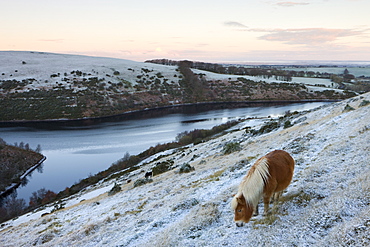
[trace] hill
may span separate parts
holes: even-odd
[[[370,172],[369,163],[370,115],[370,92],[350,99],[328,105],[305,113],[288,115],[284,121],[290,121],[290,126],[276,128],[266,133],[255,134],[264,127],[259,125],[255,130],[250,130],[247,122],[230,129],[228,133],[209,141],[162,153],[143,162],[140,169],[109,181],[102,181],[67,199],[40,209],[4,223],[0,229],[0,245],[5,246],[203,246],[368,246],[370,242]],[[277,208],[268,217],[258,216],[252,219],[245,227],[237,228],[233,221],[233,213],[230,208],[231,197],[237,190],[237,186],[256,159],[274,149],[283,149],[291,153],[296,162],[296,166],[292,183],[284,194]],[[156,175],[145,184],[138,186],[138,182],[144,178],[145,172],[159,166],[171,167],[169,171]],[[195,168],[188,173],[179,173],[180,168],[188,165]],[[225,147],[238,146],[242,149],[235,148],[232,153],[225,154]],[[111,188],[117,188],[113,194]]]
[[[137,62],[120,59],[34,52],[0,51],[0,68],[0,121],[40,120],[61,119],[78,119],[108,116],[144,109],[191,103],[270,100],[337,99],[343,99],[355,95],[338,89],[313,86],[309,86],[304,83],[288,83],[277,80],[262,80],[258,77],[226,75],[213,73],[189,68],[185,62],[178,66],[172,66]]]

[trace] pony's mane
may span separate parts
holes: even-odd
[[[240,192],[234,196],[231,202],[231,206],[232,210],[235,210],[237,208],[238,204],[237,197],[238,197],[242,194]]]
[[[256,163],[252,167],[248,173],[243,179],[239,186],[238,195],[240,192],[244,196],[246,203],[247,203],[253,206],[257,205],[260,198],[263,192],[264,185],[267,181],[270,174],[268,169],[269,167],[268,158],[263,157],[256,161]]]

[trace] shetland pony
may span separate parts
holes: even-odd
[[[237,226],[239,227],[244,225],[244,223],[248,223],[253,213],[258,214],[258,203],[263,194],[264,208],[264,215],[268,214],[270,200],[273,195],[274,199],[275,206],[282,192],[291,182],[294,170],[294,160],[287,151],[279,150],[275,150],[258,159],[245,176],[239,186],[238,192],[231,201],[231,206],[235,214],[234,220]]]

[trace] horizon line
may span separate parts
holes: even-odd
[[[352,65],[357,65],[354,63],[359,63],[364,66],[370,65],[370,60],[331,60],[309,59],[291,59],[283,60],[265,59],[267,60],[259,59],[253,59],[241,61],[226,61],[228,60],[217,62],[207,62],[200,60],[188,59],[184,59],[160,58],[156,58],[146,59],[143,61],[134,60],[126,58],[115,56],[109,56],[89,55],[86,53],[69,53],[57,52],[25,50],[0,50],[0,52],[19,52],[40,53],[44,53],[60,55],[83,56],[90,57],[119,59],[145,63],[145,61],[152,60],[156,60],[165,59],[175,61],[182,61],[186,60],[194,62],[199,62],[219,64],[231,64],[254,65],[344,65],[345,63],[349,63]],[[313,62],[315,64],[309,64]]]

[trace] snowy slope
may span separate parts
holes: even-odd
[[[111,58],[61,54],[41,52],[19,51],[0,51],[0,80],[14,80],[21,81],[27,79],[36,79],[32,83],[25,88],[29,90],[37,88],[52,88],[53,84],[57,84],[67,86],[67,82],[62,79],[67,78],[70,80],[77,78],[75,74],[71,74],[72,71],[80,71],[85,73],[82,78],[98,77],[106,82],[118,83],[124,80],[130,82],[132,86],[136,85],[139,78],[155,78],[158,73],[169,82],[177,83],[182,75],[176,70],[178,66],[171,66],[148,63],[137,62],[128,60]],[[282,83],[283,81],[272,79],[265,79],[260,77],[233,75],[219,74],[201,70],[193,69],[194,73],[205,75],[207,80],[224,80],[235,79],[241,77],[258,82],[261,81]],[[294,77],[291,83],[301,83],[306,85],[312,91],[322,91],[328,89],[338,91],[343,91],[331,88],[331,84],[330,80],[324,79],[306,78]],[[321,85],[325,87],[315,87],[312,85]],[[115,75],[114,72],[120,73]]]
[[[249,136],[243,129],[247,123],[243,123],[238,130],[204,143],[167,153],[158,159],[150,161],[140,169],[116,180],[101,183],[67,200],[65,209],[59,210],[42,217],[41,214],[52,210],[53,206],[28,214],[7,222],[0,229],[0,246],[260,246],[370,246],[370,152],[369,148],[370,132],[370,105],[362,106],[370,100],[370,93],[341,102],[335,103],[291,118],[294,127],[276,130],[260,136]],[[244,175],[257,158],[275,149],[284,149],[291,153],[296,161],[294,177],[277,208],[268,217],[256,216],[245,227],[237,228],[233,222],[233,213],[230,208],[231,197]],[[176,169],[153,177],[154,182],[138,187],[133,186],[134,181],[144,177],[144,173],[160,161],[173,161]],[[233,141],[241,143],[242,150],[225,156],[222,151],[224,144]],[[178,175],[178,166],[187,163],[196,168],[194,172]],[[109,197],[106,192],[112,188],[115,182],[120,183],[122,191]],[[354,110],[345,110],[348,103]],[[126,183],[129,178],[132,182]]]
[[[128,60],[111,58],[61,54],[40,52],[18,51],[0,51],[0,80],[16,80],[20,81],[26,79],[36,79],[29,89],[43,87],[57,82],[60,84],[64,84],[63,78],[72,76],[71,71],[80,71],[85,73],[84,78],[94,77],[103,78],[114,83],[118,83],[123,79],[128,81],[135,85],[138,78],[136,77],[145,74],[153,76],[160,72],[163,77],[171,81],[177,82],[179,79],[178,75],[180,75],[176,70],[177,67],[138,62]],[[143,69],[148,72],[143,73]],[[120,73],[115,75],[115,71]],[[59,75],[54,77],[51,75]]]

